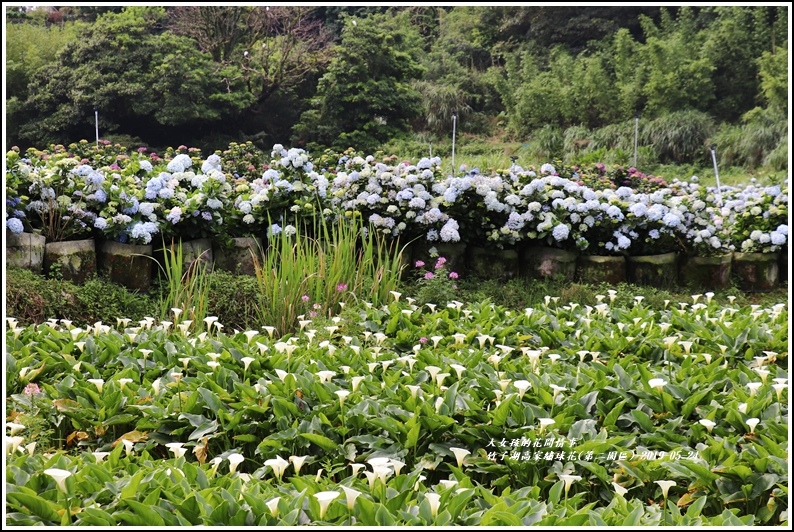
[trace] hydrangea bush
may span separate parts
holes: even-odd
[[[203,157],[198,149],[181,146],[159,155],[144,148],[129,152],[121,146],[104,143],[99,147],[83,142],[67,146],[52,146],[46,151],[31,149],[23,156],[15,149],[7,154],[6,189],[6,227],[10,232],[37,231],[52,241],[96,235],[121,242],[150,243],[156,239],[208,237],[220,240],[241,236],[266,236],[294,227],[304,219],[359,216],[382,234],[430,243],[461,243],[500,248],[521,243],[535,243],[589,254],[642,255],[679,251],[692,255],[718,255],[733,251],[774,252],[787,247],[788,181],[771,187],[704,187],[693,178],[668,182],[629,168],[599,164],[583,167],[546,163],[525,169],[517,165],[488,176],[476,169],[456,175],[444,174],[439,157],[410,160],[382,159],[348,150],[342,154],[326,152],[314,158],[302,149],[275,145],[268,155],[247,143]]]

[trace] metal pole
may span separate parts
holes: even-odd
[[[96,146],[98,147],[99,136],[98,115],[98,108],[94,106],[95,116],[95,121],[96,141]]]
[[[452,145],[452,175],[455,176],[455,146],[456,124],[457,112],[453,111],[452,115],[453,121]]]
[[[711,152],[714,169],[716,181],[717,188],[716,193],[716,197],[719,207],[722,207],[721,192],[721,188],[718,170],[716,155],[716,144],[711,144]]]
[[[634,148],[634,154],[633,165],[636,170],[637,167],[637,163],[638,141],[638,130],[639,114],[635,114],[635,125]]]

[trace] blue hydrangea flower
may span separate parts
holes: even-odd
[[[457,221],[453,219],[449,219],[441,229],[439,232],[439,235],[444,242],[456,242],[460,240],[460,236],[458,232],[459,226]]]
[[[98,171],[92,171],[86,176],[86,180],[87,184],[94,186],[100,186],[105,182],[105,177],[103,173]]]
[[[74,169],[74,173],[79,176],[88,176],[93,170],[92,166],[85,164],[83,164],[78,166]]]
[[[552,233],[553,238],[558,242],[565,240],[568,238],[570,230],[566,224],[559,224],[553,228]]]
[[[140,222],[133,224],[129,230],[130,238],[140,241],[144,244],[149,244],[152,240],[152,235],[159,231],[157,224],[153,222]]]
[[[138,212],[139,204],[137,197],[133,197],[128,200],[131,202],[131,205],[127,207],[122,210],[123,213],[131,216]]]
[[[9,230],[14,234],[20,234],[24,232],[24,226],[20,219],[15,218],[11,218],[6,221],[6,225]]]
[[[183,213],[180,207],[174,207],[166,217],[166,219],[173,224],[175,224],[179,222]]]
[[[139,204],[139,211],[142,215],[147,217],[153,214],[154,210],[157,205],[156,203],[145,202]]]

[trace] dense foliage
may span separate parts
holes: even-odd
[[[382,306],[362,300],[331,320],[306,319],[296,334],[274,336],[272,326],[234,332],[211,315],[196,323],[175,312],[171,321],[110,316],[84,328],[64,319],[26,327],[7,317],[6,523],[12,525],[296,525],[301,524],[418,525],[605,526],[788,525],[787,306],[720,306],[710,293],[692,295],[690,301],[653,310],[639,297],[623,305],[611,290],[594,305],[561,304],[556,296],[517,312],[485,302],[417,305],[399,293]]]
[[[7,46],[8,135],[5,149],[93,138],[94,108],[98,107],[101,137],[162,149],[171,137],[212,151],[233,141],[253,140],[261,149],[291,137],[294,146],[372,149],[400,135],[438,144],[449,137],[452,111],[458,111],[460,131],[485,135],[505,134],[542,147],[559,138],[550,156],[559,156],[564,137],[584,156],[594,150],[631,151],[634,115],[640,113],[643,156],[661,162],[707,162],[709,144],[716,141],[734,165],[787,167],[788,22],[785,6],[655,7],[524,7],[514,6],[398,7],[272,7],[176,6],[172,7],[114,7],[8,8]]]

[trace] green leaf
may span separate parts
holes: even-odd
[[[554,484],[550,490],[549,495],[549,501],[555,505],[559,503],[561,495],[563,491],[564,485],[564,481],[560,480]]]
[[[768,473],[761,475],[753,481],[753,489],[751,494],[751,498],[756,498],[762,496],[775,485],[781,478],[776,475]]]
[[[596,403],[598,396],[598,390],[587,393],[579,399],[579,403],[584,407],[586,412],[591,413],[592,409]]]
[[[631,412],[632,417],[643,430],[649,433],[653,433],[655,429],[653,424],[649,416],[644,412],[638,409],[636,409]]]
[[[624,520],[621,526],[628,527],[638,526],[640,522],[641,518],[644,513],[644,510],[642,506],[637,506]]]
[[[358,522],[363,526],[375,526],[377,523],[375,517],[375,508],[373,502],[367,498],[363,497],[359,497],[356,502],[355,509]]]
[[[26,508],[33,514],[46,521],[50,521],[54,523],[60,522],[60,517],[57,512],[54,504],[36,495],[19,492],[11,492],[6,495],[8,501],[16,504],[11,504],[21,511]]]
[[[405,444],[405,448],[409,449],[413,449],[417,444],[421,430],[421,426],[415,420],[415,416],[406,423],[406,427],[410,425],[413,420],[413,423],[407,434]]]
[[[686,515],[687,517],[692,518],[698,517],[701,513],[701,512],[707,501],[707,496],[703,496],[696,499],[695,502],[691,504],[687,510]]]
[[[624,399],[616,404],[603,420],[602,427],[608,428],[615,427],[615,422],[616,424],[618,418],[621,414],[624,406],[628,401]],[[615,367],[619,367],[616,363]]]
[[[110,417],[102,423],[107,426],[116,425],[128,424],[133,422],[137,420],[139,417],[131,414],[121,414]]]
[[[589,516],[589,525],[592,526],[607,526],[607,525],[604,521],[598,514],[592,513]]]
[[[216,413],[228,410],[228,408],[220,399],[216,394],[209,390],[200,386],[197,390],[204,400],[207,406],[211,412]]]
[[[175,504],[175,509],[186,519],[193,525],[198,525],[202,523],[201,518],[201,508],[196,499],[195,495],[191,495],[183,501],[182,504]]]
[[[335,442],[329,438],[323,435],[314,433],[301,433],[300,436],[304,438],[317,445],[326,451],[331,451],[339,449],[339,444]]]
[[[138,488],[141,481],[146,473],[146,470],[140,469],[130,478],[126,486],[122,489],[120,494],[120,498],[125,499],[135,499],[138,493]]]
[[[188,436],[188,440],[199,440],[207,435],[215,432],[218,428],[218,423],[216,419],[214,419],[198,427]]]
[[[378,526],[393,526],[395,523],[394,518],[384,505],[378,503],[378,508],[376,512],[375,519]]]
[[[84,524],[95,526],[115,526],[116,522],[115,518],[107,512],[98,508],[83,508],[82,512],[80,512],[79,517]]]
[[[164,526],[165,523],[158,513],[153,510],[146,505],[134,500],[126,499],[124,501],[133,511],[136,514],[143,518],[147,524],[144,526]]]
[[[499,427],[504,426],[509,415],[511,407],[513,403],[513,398],[517,396],[511,395],[504,399],[501,403],[496,409],[492,411],[492,425]]]
[[[482,526],[522,526],[522,522],[518,516],[507,511],[494,511],[488,510],[483,516],[481,523]]]
[[[699,405],[701,401],[705,396],[711,392],[710,388],[697,392],[693,394],[686,400],[681,408],[682,416],[686,419],[690,416],[693,410]]]

